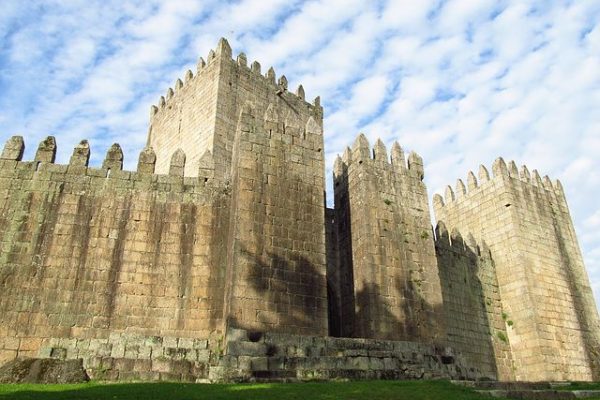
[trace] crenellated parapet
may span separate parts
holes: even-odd
[[[435,230],[435,239],[436,246],[460,255],[465,255],[468,257],[481,257],[482,259],[491,260],[490,250],[485,241],[478,242],[472,234],[468,233],[465,238],[456,228],[449,231],[446,225],[443,221],[439,221],[436,225]]]
[[[323,127],[313,117],[309,117],[307,121],[302,121],[293,111],[282,112],[274,103],[269,103],[263,115],[252,102],[247,101],[241,109],[237,129],[242,140],[256,143],[254,150],[261,149],[258,145],[274,141],[279,141],[297,148],[290,153],[283,156],[296,163],[302,163],[307,160],[302,160],[299,153],[305,151],[315,152],[309,158],[323,161]]]
[[[19,136],[13,136],[5,144],[0,160],[0,176],[14,179],[53,180],[60,181],[62,177],[65,182],[74,182],[75,176],[86,177],[85,182],[100,190],[108,189],[112,187],[124,190],[130,189],[165,190],[172,190],[181,192],[198,193],[205,191],[207,187],[216,188],[224,185],[214,177],[214,161],[210,152],[206,151],[198,164],[198,174],[194,177],[184,177],[184,169],[186,161],[185,153],[180,149],[172,154],[169,174],[155,174],[156,155],[151,147],[144,148],[140,153],[136,171],[123,171],[124,156],[120,145],[116,143],[110,146],[100,167],[89,166],[91,151],[88,140],[83,140],[75,146],[69,160],[69,164],[56,164],[55,160],[57,148],[54,136],[49,136],[40,143],[32,161],[26,161],[22,159],[25,147],[24,139]],[[105,183],[98,185],[98,179],[104,179]]]
[[[528,187],[535,190],[546,197],[548,201],[559,202],[566,207],[564,192],[561,182],[558,180],[552,181],[547,175],[542,178],[536,169],[529,171],[528,167],[524,165],[519,169],[514,161],[511,161],[507,164],[501,156],[494,161],[491,169],[492,176],[484,165],[480,165],[478,173],[478,177],[471,171],[468,172],[466,180],[467,186],[461,178],[458,178],[454,188],[448,184],[445,189],[444,195],[435,194],[433,198],[433,204],[436,215],[441,212],[444,207],[452,205],[456,202],[468,201],[474,196],[479,196],[488,189],[495,190],[501,182],[517,185],[524,188]]]
[[[240,52],[234,60],[232,57],[232,50],[228,42],[225,38],[221,38],[218,43],[215,49],[210,50],[206,59],[200,57],[197,64],[196,73],[188,69],[185,73],[183,79],[177,78],[173,86],[168,88],[165,94],[159,98],[157,104],[151,106],[150,115],[151,123],[154,118],[159,117],[164,109],[171,107],[181,100],[181,96],[189,96],[188,87],[192,87],[197,84],[203,84],[202,77],[212,68],[216,68],[220,62],[227,62],[235,67],[238,74],[249,73],[256,79],[264,84],[271,86],[277,95],[288,98],[295,98],[302,101],[308,107],[314,108],[322,113],[322,108],[320,104],[320,97],[316,97],[311,104],[305,101],[305,91],[303,85],[299,84],[296,90],[293,92],[288,91],[288,81],[286,75],[281,75],[278,79],[273,68],[271,66],[263,76],[261,70],[261,64],[257,61],[253,61],[249,66],[247,57],[245,53]]]
[[[179,148],[186,149],[187,162],[185,169],[186,175],[193,176],[196,172],[188,166],[197,163],[206,150],[210,151],[215,161],[215,175],[225,180],[232,176],[232,155],[237,129],[236,125],[244,104],[250,103],[258,116],[268,112],[275,115],[277,122],[286,125],[286,131],[303,130],[311,118],[317,125],[322,126],[323,112],[318,96],[311,104],[305,100],[306,95],[304,86],[300,85],[293,91],[286,75],[277,75],[272,67],[265,72],[258,61],[249,63],[246,54],[240,53],[233,59],[230,45],[225,39],[221,39],[214,50],[210,51],[206,60],[200,59],[197,70],[193,72],[190,70],[170,88],[151,109],[150,123],[147,143],[155,149],[157,157],[156,171],[165,174],[169,172],[171,155]]]
[[[416,152],[411,151],[406,159],[404,151],[398,142],[394,142],[389,156],[385,145],[379,138],[373,147],[371,147],[368,140],[365,135],[361,133],[355,140],[351,148],[347,146],[341,158],[338,154],[334,163],[334,180],[340,179],[344,171],[347,171],[351,165],[360,165],[364,168],[378,169],[385,171],[392,172],[400,176],[413,178],[422,182],[424,175],[423,159]]]

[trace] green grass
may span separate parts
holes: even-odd
[[[234,399],[259,400],[335,400],[339,399],[360,400],[392,400],[396,399],[419,400],[481,400],[490,398],[478,394],[469,389],[457,386],[445,381],[358,381],[354,382],[298,383],[231,384],[220,385],[172,383],[136,383],[104,384],[94,383],[67,385],[36,385],[30,384],[0,385],[0,400],[9,399],[20,400],[33,399],[72,400],[76,399],[115,400],[153,399],[186,400],[229,400]]]
[[[600,382],[573,382],[568,385],[560,386],[555,387],[556,390],[600,390]]]

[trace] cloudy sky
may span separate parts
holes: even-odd
[[[250,61],[257,59],[266,70],[272,64],[278,75],[285,73],[292,88],[302,83],[310,99],[320,94],[325,111],[325,134],[328,174],[335,155],[362,130],[372,142],[379,136],[389,145],[397,139],[404,148],[417,151],[425,158],[427,182],[431,195],[482,164],[489,165],[499,154],[563,181],[597,301],[600,297],[600,2],[596,0],[551,1],[443,0],[398,0],[380,1],[346,0],[301,1],[288,0],[194,1],[51,0],[45,1],[3,0],[0,22],[0,142],[17,133],[26,137],[26,157],[31,158],[39,141],[49,134],[57,136],[60,162],[66,162],[74,145],[82,138],[91,140],[92,162],[98,165],[110,143],[120,142],[125,151],[126,167],[133,169],[146,137],[149,108],[188,68],[194,70],[198,57],[205,56],[222,35],[228,38],[235,54],[245,51]]]

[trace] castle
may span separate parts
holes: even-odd
[[[39,145],[33,161],[23,161],[24,140],[16,135],[7,142],[0,158],[0,364],[22,357],[81,359],[91,378],[114,380],[212,380],[372,378],[424,378],[433,377],[538,381],[551,380],[592,380],[600,378],[600,323],[561,184],[498,158],[489,172],[485,167],[432,200],[438,227],[432,229],[422,158],[412,151],[408,156],[396,142],[389,151],[380,140],[372,148],[363,134],[334,163],[335,208],[325,207],[323,112],[319,99],[306,103],[302,85],[292,94],[284,75],[277,79],[272,67],[263,76],[259,62],[249,65],[243,53],[233,60],[230,46],[223,38],[205,61],[201,59],[196,73],[188,71],[151,110],[147,147],[141,152],[136,171],[122,171],[123,155],[117,143],[110,148],[101,167],[89,167],[90,147],[84,140],[75,148],[68,165],[55,164],[56,140],[50,136]]]

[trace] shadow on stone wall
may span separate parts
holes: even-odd
[[[496,364],[496,351],[494,346],[493,339],[496,335],[508,340],[505,332],[499,333],[493,329],[494,322],[490,320],[489,313],[493,311],[495,307],[500,307],[500,299],[492,299],[493,287],[484,288],[492,282],[483,283],[480,277],[486,274],[495,274],[492,259],[487,247],[480,248],[470,236],[470,244],[466,246],[458,232],[453,231],[451,242],[444,226],[441,222],[436,231],[435,247],[437,260],[439,268],[444,308],[443,313],[446,318],[446,325],[448,345],[461,353],[469,360],[472,365],[477,365],[483,374],[495,379],[498,377],[498,368]],[[502,316],[498,316],[500,322],[503,326]]]
[[[288,331],[292,333],[299,333],[289,328],[299,328],[319,323],[315,318],[325,300],[318,291],[321,284],[322,272],[305,257],[294,254],[290,255],[268,252],[261,257],[257,257],[243,247],[240,251],[249,269],[246,277],[252,291],[250,297],[258,295],[268,307],[267,311],[277,314],[278,322],[272,326],[272,331]],[[342,337],[371,338],[370,332],[378,332],[377,338],[388,340],[410,340],[420,342],[432,342],[424,336],[424,328],[435,324],[435,316],[442,312],[442,305],[432,307],[419,292],[419,288],[412,281],[397,279],[390,285],[395,292],[389,297],[399,299],[402,303],[400,313],[393,313],[391,304],[378,294],[384,291],[377,283],[371,283],[356,293],[355,303],[357,307],[353,321],[363,321],[364,326],[355,323],[351,326],[353,331]],[[251,330],[255,329],[232,315],[228,318],[229,326]],[[433,344],[443,345],[443,339]],[[290,295],[290,289],[294,289],[294,294]],[[401,314],[405,318],[397,318]],[[298,275],[301,270],[303,275]],[[332,316],[328,315],[330,321]]]
[[[582,280],[586,279],[583,265],[578,265],[577,261],[573,262],[564,238],[571,237],[571,232],[565,232],[555,218],[553,218],[553,226],[561,260],[561,264],[564,268],[569,288],[569,292],[575,309],[574,313],[579,324],[580,333],[585,346],[584,351],[589,361],[589,367],[591,371],[593,380],[595,381],[600,379],[600,327],[598,321],[598,316],[590,288],[582,288]],[[579,275],[573,268],[580,268]]]
[[[246,275],[238,277],[236,283],[245,282],[249,285],[251,292],[247,294],[249,300],[254,301],[258,298],[266,308],[259,310],[243,309],[246,314],[254,311],[258,314],[262,312],[271,315],[271,319],[262,325],[268,330],[275,332],[300,333],[308,327],[324,323],[317,318],[326,306],[324,293],[320,293],[323,282],[323,273],[307,258],[296,253],[289,252],[285,254],[268,251],[261,256],[256,256],[243,245],[240,250],[244,264],[247,265]],[[228,325],[232,327],[251,330],[256,330],[255,326],[249,325],[240,320],[233,313],[228,318]],[[236,298],[241,303],[239,307],[243,307],[244,298]]]
[[[346,163],[340,163],[341,168],[334,177],[334,185],[335,197],[334,220],[335,238],[329,242],[334,243],[337,248],[337,258],[334,260],[328,260],[329,263],[333,262],[333,265],[328,264],[328,279],[337,292],[340,298],[340,305],[338,309],[333,308],[331,311],[337,314],[337,318],[340,322],[339,336],[344,337],[352,337],[354,334],[355,312],[356,304],[354,282],[353,259],[352,232],[350,200],[348,189],[348,167]],[[335,276],[330,273],[331,269],[339,272],[335,280],[331,279]]]
[[[328,332],[330,336],[337,337],[342,336],[341,314],[342,300],[339,288],[340,278],[341,273],[338,262],[339,258],[339,251],[337,226],[335,222],[335,210],[330,208],[325,207],[326,252],[327,290],[328,316]]]
[[[419,288],[411,281],[398,278],[390,286],[392,291],[387,298],[394,299],[402,304],[393,304],[380,294],[388,292],[378,284],[371,282],[366,285],[356,293],[356,311],[354,325],[351,337],[364,338],[370,338],[373,332],[377,332],[377,338],[387,340],[405,340],[421,342],[431,342],[431,337],[425,336],[423,329],[428,326],[435,326],[436,322],[434,316],[441,311],[440,307],[430,306],[419,292]],[[393,307],[398,307],[400,312],[393,312]]]

